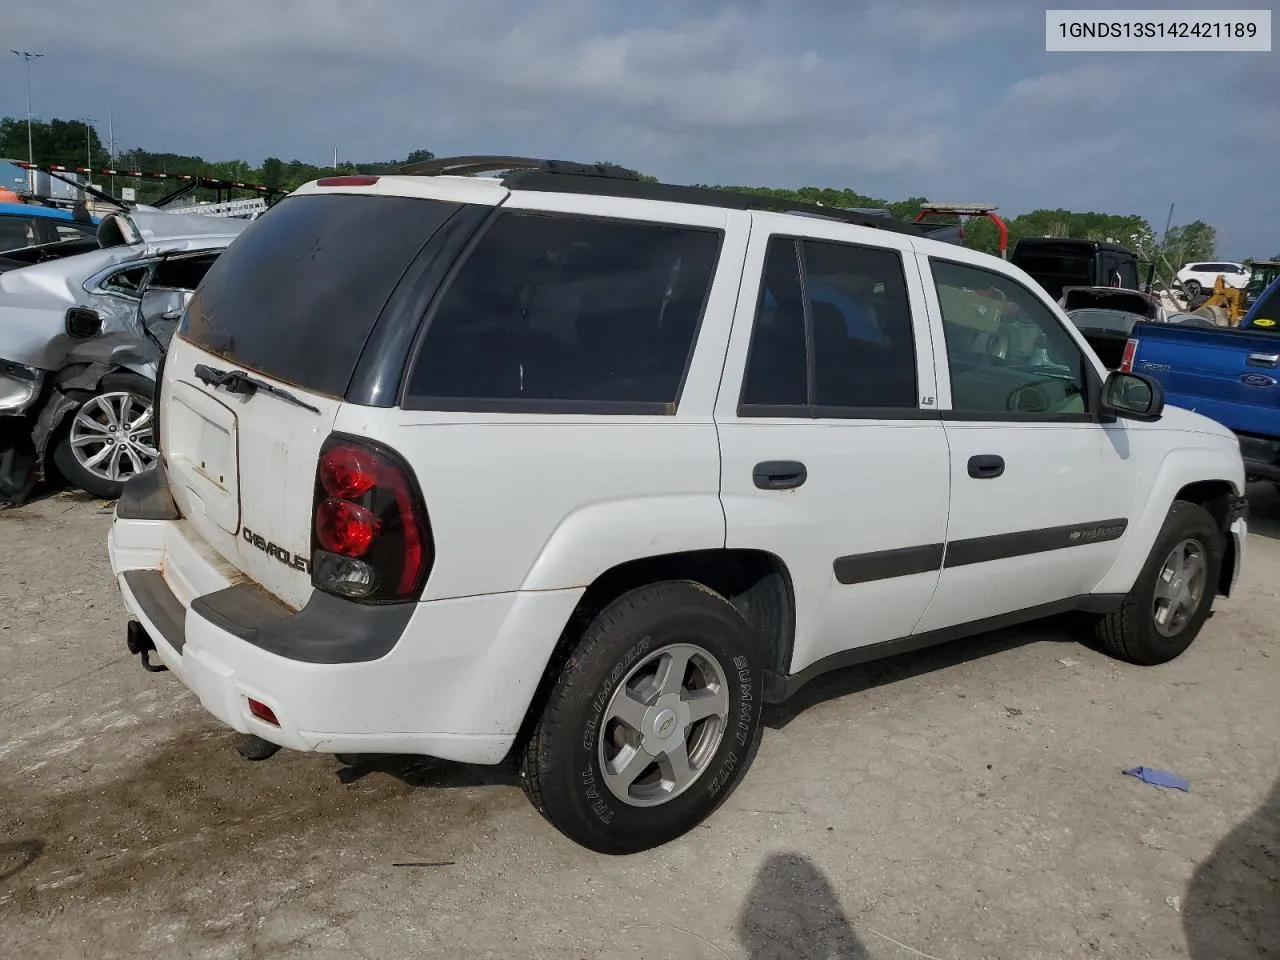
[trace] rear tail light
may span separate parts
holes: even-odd
[[[1122,372],[1131,372],[1139,343],[1139,339],[1130,339],[1126,342],[1119,370]]]
[[[383,603],[416,600],[433,563],[434,551],[426,509],[410,468],[393,450],[363,439],[336,434],[330,436],[321,448],[315,486],[312,544],[312,586],[329,593],[365,603]]]

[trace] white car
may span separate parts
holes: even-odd
[[[1189,263],[1176,273],[1176,278],[1189,296],[1197,296],[1203,291],[1211,291],[1215,284],[1217,277],[1221,275],[1226,286],[1242,289],[1247,285],[1250,275],[1250,269],[1242,263],[1223,261]]]
[[[1245,530],[1244,471],[1236,437],[1207,418],[1163,405],[1159,384],[1134,373],[1108,373],[1058,306],[1022,271],[997,258],[930,239],[909,224],[834,210],[770,211],[768,198],[648,183],[575,167],[534,165],[496,180],[451,175],[330,177],[305,185],[251,225],[212,267],[191,302],[165,362],[159,404],[162,463],[130,483],[115,510],[108,551],[131,621],[129,649],[170,669],[223,724],[300,752],[421,754],[484,765],[515,757],[528,796],[555,828],[597,852],[636,852],[679,837],[712,812],[740,781],[757,751],[762,711],[826,671],[1069,610],[1092,615],[1105,648],[1135,664],[1165,663],[1185,650],[1241,570]]]

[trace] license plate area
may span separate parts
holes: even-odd
[[[203,514],[223,529],[234,534],[239,528],[238,427],[236,414],[231,408],[193,384],[177,380],[172,385],[164,426],[164,453],[172,482],[180,484],[184,491],[189,513]]]

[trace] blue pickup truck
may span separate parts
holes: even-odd
[[[1158,380],[1164,388],[1166,402],[1210,417],[1238,434],[1248,479],[1280,482],[1280,277],[1259,296],[1237,328],[1205,327],[1141,322],[1135,325],[1125,348],[1120,369],[1145,374]]]

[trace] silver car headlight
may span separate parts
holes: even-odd
[[[0,415],[18,415],[24,413],[39,395],[44,376],[43,371],[14,362],[0,359]]]

